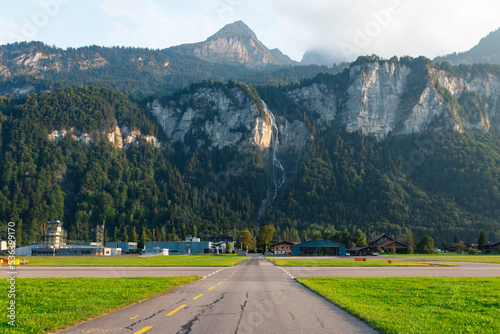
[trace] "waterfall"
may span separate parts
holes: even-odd
[[[274,201],[277,196],[278,191],[285,182],[286,180],[285,170],[281,163],[277,157],[277,146],[279,143],[279,130],[276,123],[275,117],[263,100],[262,102],[265,108],[268,112],[271,118],[272,133],[271,137],[272,153],[272,169],[273,181],[275,186],[274,195],[271,203],[274,203]]]

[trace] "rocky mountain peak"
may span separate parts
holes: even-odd
[[[221,38],[242,37],[252,37],[256,39],[258,38],[255,34],[243,21],[240,20],[226,25],[216,33],[207,39],[207,41],[214,40]]]
[[[242,64],[250,68],[262,67],[268,65],[294,65],[299,63],[292,60],[277,49],[270,50],[259,40],[254,32],[242,21],[237,21],[225,26],[205,41],[193,44],[186,44],[170,48],[186,55],[193,56],[212,63],[237,63]]]

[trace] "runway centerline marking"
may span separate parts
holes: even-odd
[[[128,319],[130,319],[131,320],[136,318],[140,316],[138,315],[135,316]]]
[[[166,315],[166,316],[170,316],[172,315],[181,309],[187,306],[185,305],[187,304],[184,304],[180,306],[174,310],[167,314]]]
[[[205,294],[201,294],[197,296],[192,299],[195,300],[204,295]]]
[[[149,327],[146,327],[135,333],[133,334],[139,334],[143,333],[152,328],[152,326],[147,326]]]
[[[220,282],[216,285],[220,285],[224,282]]]
[[[215,286],[212,287],[207,290],[211,290],[215,288]]]

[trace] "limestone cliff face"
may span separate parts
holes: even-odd
[[[377,61],[352,66],[349,70],[347,85],[338,84],[335,89],[320,83],[313,83],[288,92],[288,97],[310,114],[316,115],[319,123],[327,126],[337,120],[350,132],[359,131],[367,135],[373,135],[382,140],[389,134],[403,134],[419,133],[428,129],[450,128],[460,132],[465,129],[500,130],[499,120],[500,106],[497,102],[500,92],[500,77],[490,74],[457,76],[428,66],[419,69],[397,62]]]
[[[151,112],[157,119],[171,143],[179,142],[184,143],[196,137],[196,146],[207,145],[212,148],[221,149],[228,146],[242,152],[246,150],[251,146],[256,146],[262,149],[271,147],[272,125],[269,121],[262,120],[256,105],[239,88],[233,88],[228,91],[213,87],[203,87],[190,94],[185,94],[175,101],[170,101],[163,105],[156,99],[151,105]]]
[[[195,92],[183,94],[178,99],[160,103],[157,99],[150,104],[150,111],[156,118],[173,147],[179,142],[186,151],[196,149],[192,146],[203,146],[212,149],[230,148],[244,154],[257,149],[263,153],[264,164],[269,159],[273,148],[289,169],[288,172],[292,172],[304,152],[307,141],[310,137],[309,131],[304,123],[297,120],[290,121],[281,116],[272,117],[271,112],[265,106],[261,112],[258,106],[238,87],[228,88],[213,87],[198,88]],[[275,139],[277,146],[272,146]]]
[[[54,130],[49,133],[49,140],[53,141],[57,143],[62,140],[65,136],[69,136],[75,140],[83,142],[88,145],[95,142],[106,140],[112,143],[116,147],[122,149],[126,149],[130,147],[130,145],[138,145],[140,138],[160,149],[163,147],[159,140],[156,137],[142,134],[139,130],[132,130],[125,126],[120,127],[116,124],[114,129],[107,133],[102,133],[96,136],[82,131],[73,127],[66,129],[62,129]]]
[[[172,143],[177,142],[185,143],[195,138],[197,146],[207,145],[212,148],[221,149],[228,146],[236,149],[241,152],[253,145],[262,148],[269,148],[271,144],[272,126],[264,121],[260,116],[256,105],[238,88],[232,88],[229,93],[217,88],[205,87],[197,90],[192,94],[185,94],[178,100],[162,105],[156,99],[151,105],[151,111]]]

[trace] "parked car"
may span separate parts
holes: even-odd
[[[350,253],[346,253],[345,256],[350,256]]]
[[[377,256],[380,254],[377,252],[373,252],[372,254],[373,256]]]

